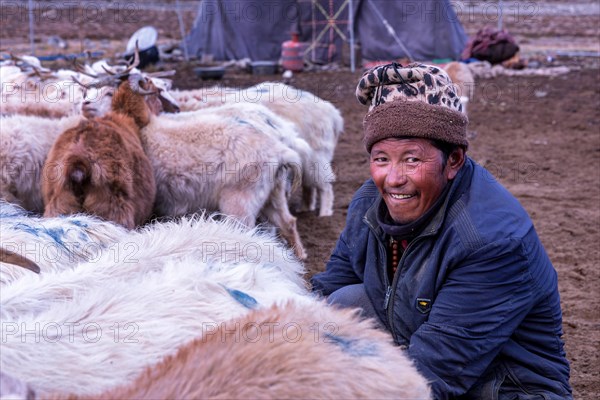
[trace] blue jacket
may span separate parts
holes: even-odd
[[[391,332],[396,343],[405,348],[422,374],[432,382],[432,388],[437,399],[446,399],[461,395],[501,369],[513,385],[527,391],[537,390],[555,393],[557,398],[570,398],[569,369],[562,343],[562,318],[556,273],[539,239],[528,214],[514,197],[493,178],[489,172],[468,158],[465,164],[453,182],[443,205],[419,236],[412,240],[403,254],[392,283],[386,273],[387,257],[386,236],[377,223],[376,213],[381,197],[372,180],[368,180],[356,193],[348,209],[347,222],[324,272],[312,277],[313,290],[328,295],[346,285],[363,283],[379,317]]]

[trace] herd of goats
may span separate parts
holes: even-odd
[[[328,217],[333,212],[332,157],[344,124],[340,113],[330,102],[282,83],[262,83],[246,89],[213,88],[192,90],[172,90],[169,72],[147,73],[138,70],[138,52],[128,66],[112,66],[103,61],[91,65],[75,63],[75,70],[48,71],[33,57],[12,57],[0,66],[1,85],[0,150],[0,321],[1,325],[0,398],[153,398],[430,398],[429,385],[390,337],[354,311],[333,308],[308,290],[301,261],[307,256],[288,205],[292,191],[302,188],[302,207]]]

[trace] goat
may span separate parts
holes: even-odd
[[[310,162],[313,157],[312,150],[306,141],[300,137],[295,124],[292,123],[274,113],[263,105],[251,103],[230,104],[226,104],[214,107],[209,110],[210,114],[234,119],[237,121],[251,121],[252,125],[260,129],[263,133],[271,135],[296,152],[300,158],[302,164],[303,180],[305,171],[312,167]],[[194,112],[184,112],[177,114],[165,114],[161,117],[181,121],[186,119],[193,120],[198,114]]]
[[[157,192],[156,213],[160,216],[180,216],[200,210],[217,211],[233,216],[252,228],[260,214],[281,231],[281,235],[295,250],[298,257],[302,259],[306,257],[296,226],[296,218],[292,216],[289,210],[286,198],[288,175],[292,174],[292,182],[299,174],[301,160],[297,153],[277,139],[275,134],[264,133],[266,129],[275,129],[250,119],[244,119],[200,110],[182,117],[161,115],[153,118],[142,131],[143,143],[156,175]]]
[[[195,337],[199,337],[206,327],[245,315],[255,307],[263,307],[293,299],[303,304],[312,301],[302,277],[304,268],[273,236],[243,227],[232,219],[218,220],[199,217],[175,222],[152,224],[139,231],[130,231],[119,242],[103,248],[94,259],[66,268],[46,269],[42,264],[40,276],[27,271],[19,278],[2,287],[0,314],[3,330],[3,344],[0,362],[2,372],[10,370],[19,377],[26,377],[38,393],[68,391],[83,395],[98,393],[135,379],[147,366],[156,363]],[[27,330],[37,324],[44,327],[39,340],[29,340]],[[93,327],[102,329],[103,334],[96,339]],[[0,264],[0,268],[18,268],[12,265]],[[110,332],[118,324],[121,333]],[[57,363],[69,368],[55,369]],[[53,329],[58,327],[62,330],[62,336]],[[76,217],[66,217],[63,224]]]
[[[53,144],[61,133],[76,126],[81,121],[81,116],[75,115],[66,117],[56,120],[34,116],[16,115],[5,117],[0,117],[0,138],[2,145],[0,149],[0,198],[18,205],[30,211],[40,213],[44,210],[41,189],[42,167]]]
[[[302,279],[303,267],[270,235],[245,228],[233,219],[217,220],[201,216],[196,218],[149,225],[139,231],[128,231],[108,222],[95,222],[104,225],[114,225],[118,242],[101,248],[98,256],[86,262],[50,270],[43,265],[39,276],[29,272],[3,286],[0,307],[3,341],[1,362],[2,394],[31,396],[34,391],[41,398],[237,398],[302,398],[306,397],[383,398],[429,398],[429,390],[425,381],[399,349],[394,347],[390,335],[372,328],[372,322],[359,320],[356,311],[337,310],[310,295]],[[85,216],[41,219],[29,217],[13,205],[0,203],[3,221],[10,223],[9,227],[2,226],[2,244],[21,241],[23,231],[32,237],[40,237],[36,224],[82,227],[82,219],[94,220]],[[6,372],[26,382],[24,386],[7,376]],[[63,241],[66,230],[52,239]],[[58,258],[58,264],[69,260],[64,254]],[[80,233],[76,228],[70,238],[76,240]],[[0,270],[17,267],[0,263]]]
[[[333,309],[317,302],[301,305],[291,302],[283,305],[254,311],[245,317],[218,324],[208,324],[204,335],[181,347],[175,354],[167,356],[160,363],[148,367],[135,379],[118,387],[91,395],[65,394],[67,387],[51,395],[42,394],[40,398],[81,400],[90,399],[278,399],[333,398],[356,399],[431,399],[431,392],[426,380],[422,377],[407,356],[399,349],[394,347],[388,334],[373,328],[370,321],[359,320],[355,311]],[[2,379],[6,387],[3,391],[32,399],[36,397],[31,385],[2,373]]]
[[[475,80],[471,71],[471,70],[467,64],[460,62],[453,61],[445,65],[444,69],[449,76],[451,80],[458,88],[463,113],[467,114],[467,105],[473,98],[475,86]]]
[[[47,72],[41,73],[37,68],[33,71],[15,71],[15,65],[1,68],[1,95],[0,108],[2,115],[32,115],[49,118],[60,118],[78,113],[84,94],[80,87],[73,82],[72,77],[77,78],[81,81],[87,81],[89,78],[74,71],[61,70],[56,73]]]
[[[93,265],[83,265],[72,273],[19,283],[20,289],[8,286],[2,300],[3,344],[2,370],[27,378],[29,392],[36,391],[43,398],[83,398],[315,398],[431,398],[427,383],[400,349],[394,347],[388,334],[373,328],[372,321],[359,320],[357,310],[338,310],[308,296],[300,286],[293,287],[262,260],[253,267],[238,261],[207,265],[184,257],[180,265],[170,262],[145,264],[143,259],[138,262],[140,279],[124,280],[128,269],[110,267],[110,254]],[[103,329],[115,330],[115,323],[123,325],[124,332],[103,336]],[[71,366],[77,370],[52,368],[55,363]],[[161,327],[178,326],[177,331],[166,334]],[[247,286],[248,292],[235,289],[234,284]],[[238,278],[251,271],[255,279]],[[188,334],[196,338],[191,342],[184,340]],[[61,326],[69,327],[69,335],[64,334]],[[27,334],[36,338],[27,344]],[[95,336],[87,336],[91,325]],[[171,352],[172,345],[180,349],[175,353]],[[30,307],[37,303],[37,312]]]
[[[333,203],[334,197],[332,183],[335,179],[335,175],[331,165],[336,144],[343,129],[343,119],[338,109],[330,103],[310,93],[279,83],[266,82],[240,91],[226,88],[213,88],[188,91],[172,91],[171,94],[180,106],[182,111],[191,111],[233,103],[239,104],[246,103],[256,103],[265,106],[278,115],[295,124],[300,137],[308,143],[312,150],[309,159],[304,160],[304,164],[310,164],[310,168],[303,171],[303,207],[313,212],[316,208],[317,200],[319,198],[319,216],[330,216],[333,212]]]
[[[430,387],[403,351],[393,345],[389,334],[373,328],[371,321],[360,320],[355,310],[338,310],[319,302],[300,305],[294,302],[256,310],[243,317],[225,322],[206,324],[199,337],[183,346],[174,354],[167,356],[157,364],[149,366],[136,378],[118,387],[89,395],[67,394],[69,385],[52,394],[40,393],[39,399],[213,399],[272,399],[337,398],[360,399],[407,399],[424,400],[431,399]],[[3,377],[11,384],[9,389],[34,398],[35,387],[13,378]],[[33,378],[32,370],[27,376]]]
[[[337,310],[319,303],[299,305],[292,303],[254,311],[245,317],[218,324],[209,324],[202,337],[197,338],[157,364],[147,368],[138,378],[123,386],[88,397],[92,399],[112,398],[117,399],[245,399],[249,398],[266,399],[344,398],[351,399],[431,399],[430,390],[426,381],[400,349],[394,347],[389,335],[372,327],[370,321],[361,321],[353,311]],[[47,398],[58,400],[67,396],[57,394]]]
[[[144,95],[155,94],[150,88],[151,83],[139,75],[135,74],[129,76],[127,81],[120,84],[114,95],[112,103],[112,111],[103,117],[81,121],[77,126],[62,133],[55,142],[43,167],[42,194],[44,201],[44,216],[55,216],[80,212],[87,212],[117,223],[131,229],[145,222],[151,216],[156,189],[151,165],[142,148],[140,136],[140,129],[147,125],[153,111],[144,99]]]
[[[72,268],[80,262],[93,260],[97,258],[102,249],[108,248],[126,237],[127,231],[123,227],[85,215],[81,215],[56,218],[40,218],[31,215],[21,208],[11,203],[0,201],[0,247],[6,251],[10,251],[21,257],[26,257],[38,265],[42,273],[56,272]],[[0,287],[10,284],[27,275],[26,271],[13,265],[4,265],[5,262],[3,258],[0,262]]]
[[[53,119],[30,115],[16,115],[0,117],[0,139],[2,143],[0,150],[0,198],[16,204],[31,212],[43,213],[43,202],[41,190],[42,168],[53,143],[61,133],[78,125],[83,118],[90,119],[103,116],[110,111],[114,87],[104,86],[100,88],[82,86],[83,92],[80,104],[81,109],[78,113],[57,119]],[[159,88],[158,95],[162,110],[168,112],[178,112],[177,107],[173,99],[169,98],[167,90]],[[171,71],[152,74],[147,74],[153,76],[163,76]],[[154,80],[164,85],[165,79]],[[95,74],[96,79],[103,77]]]

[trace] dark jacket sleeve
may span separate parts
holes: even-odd
[[[327,264],[326,271],[323,273],[315,275],[311,280],[312,286],[312,290],[326,296],[338,289],[345,286],[362,282],[360,278],[356,275],[349,257],[348,247],[346,243],[347,232],[344,230],[338,240],[330,259]]]
[[[354,196],[349,206],[345,227],[337,241],[336,245],[326,266],[325,272],[315,275],[311,280],[313,291],[327,295],[342,287],[349,285],[363,283],[365,260],[369,229],[363,221],[364,214],[377,198],[378,192],[371,179],[361,186]]]
[[[529,261],[520,239],[509,238],[491,243],[475,251],[456,265],[449,268],[443,284],[433,304],[428,320],[412,335],[408,351],[422,374],[431,381],[436,399],[446,399],[465,393],[484,372],[533,306],[535,289],[529,272]]]

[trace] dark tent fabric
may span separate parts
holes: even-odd
[[[304,59],[317,63],[326,63],[339,60],[343,43],[348,42],[350,26],[348,22],[350,2],[346,0],[202,0],[193,29],[185,40],[190,55],[200,58],[204,55],[211,55],[216,60],[233,60],[242,59],[278,61],[280,57],[282,43],[290,39],[292,31],[299,32],[301,40],[307,43],[308,50]],[[394,60],[407,57],[414,60],[459,59],[467,41],[467,36],[448,0],[353,0],[353,8],[355,40],[360,43],[362,60]]]
[[[367,0],[360,2],[355,15],[355,30],[358,34],[361,45],[362,58],[369,60],[391,60],[406,57],[415,60],[427,60],[448,58],[458,60],[467,42],[467,37],[449,1],[435,0],[423,1],[405,0]],[[383,18],[395,32],[390,33],[383,21]],[[399,45],[395,37],[403,44],[409,54]]]
[[[292,29],[298,30],[299,10],[296,0],[261,0],[257,1],[221,0],[203,0],[200,4],[200,8],[191,33],[185,39],[189,54],[193,56],[212,55],[215,60],[234,60],[246,58],[253,60],[278,60],[281,55],[281,46],[283,42],[290,39]]]

